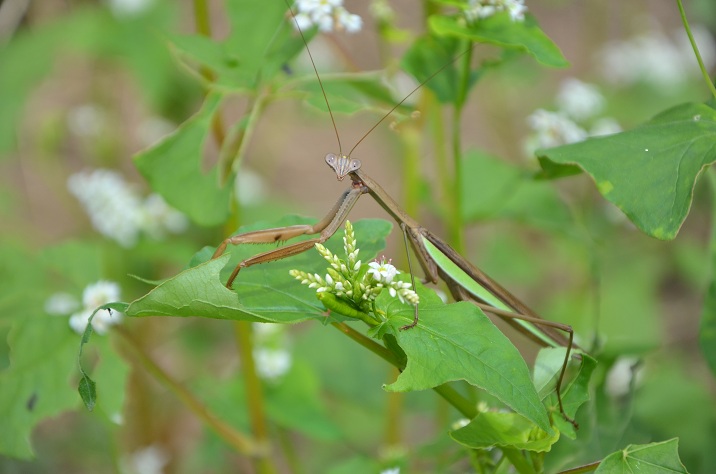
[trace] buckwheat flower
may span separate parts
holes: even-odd
[[[568,78],[562,82],[556,100],[559,109],[570,117],[578,121],[590,118],[601,112],[605,104],[605,99],[595,85],[586,83],[574,78]]]
[[[396,267],[391,264],[389,259],[387,262],[384,257],[379,261],[375,261],[368,264],[370,268],[367,272],[379,283],[384,283],[388,284],[392,282],[395,277],[399,272],[397,271]],[[394,296],[391,292],[391,296]]]
[[[315,26],[322,32],[341,31],[343,30],[349,33],[353,33],[359,31],[362,27],[362,18],[347,11],[343,6],[343,0],[298,0],[295,5],[297,12],[295,18],[294,26],[302,30]]]
[[[163,474],[165,466],[170,462],[170,456],[166,451],[160,447],[154,445],[150,445],[133,452],[129,457],[127,461],[130,472],[134,474]]]
[[[524,21],[524,16],[528,9],[524,4],[524,0],[469,0],[467,5],[463,10],[466,17],[470,22],[489,17],[500,12],[507,11],[512,21],[517,22]]]
[[[400,474],[400,467],[394,467],[392,468],[386,469],[380,472],[382,473],[379,474]]]
[[[533,149],[540,148],[548,148],[581,141],[587,138],[587,132],[580,127],[562,113],[552,112],[543,109],[539,109],[532,114],[527,119],[529,125],[535,132],[529,139],[529,144]]]
[[[140,228],[149,235],[156,239],[161,239],[165,237],[167,233],[176,234],[181,233],[187,229],[189,225],[189,221],[185,215],[171,207],[166,202],[160,195],[155,193],[150,195],[145,199],[141,208],[141,215]]]
[[[91,137],[98,136],[106,126],[106,114],[101,108],[93,104],[84,104],[72,108],[68,111],[67,118],[67,125],[71,133],[81,137]]]
[[[101,280],[93,284],[89,285],[84,289],[82,301],[85,308],[93,309],[105,304],[118,301],[120,298],[120,287],[116,282]]]
[[[601,118],[594,122],[592,126],[589,131],[589,136],[601,136],[613,134],[618,133],[622,131],[622,129],[618,122],[614,118],[604,117],[606,118]]]
[[[292,360],[291,355],[287,350],[279,349],[257,348],[253,352],[256,369],[259,376],[263,379],[269,381],[275,381],[288,372],[292,365]]]
[[[605,385],[605,391],[611,396],[615,398],[621,397],[628,394],[632,385],[636,386],[640,383],[643,377],[643,371],[638,359],[634,357],[620,357],[610,369],[606,376]]]
[[[149,8],[153,2],[153,0],[108,0],[109,8],[117,18],[134,16],[139,14]]]
[[[51,315],[65,316],[69,315],[75,311],[80,307],[80,303],[75,296],[64,292],[59,292],[50,296],[46,301],[44,306],[45,312]]]
[[[131,247],[136,243],[140,230],[140,224],[142,220],[142,201],[136,190],[127,183],[120,174],[114,171],[105,169],[81,172],[71,175],[68,179],[68,187],[70,191],[80,202],[89,216],[94,228],[102,234],[125,247]]]

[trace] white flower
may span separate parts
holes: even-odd
[[[155,239],[162,239],[167,233],[178,234],[186,230],[189,226],[189,222],[186,216],[168,205],[160,195],[155,193],[150,195],[145,199],[141,208],[141,215],[140,228]]]
[[[133,16],[138,14],[150,7],[154,0],[108,0],[110,9],[117,18]]]
[[[328,32],[335,30],[344,30],[349,33],[359,32],[362,27],[362,18],[347,11],[343,6],[343,0],[298,0],[295,5],[297,10],[295,17],[294,26],[302,30],[315,26],[321,31]]]
[[[395,276],[399,273],[396,268],[389,261],[385,261],[385,259],[381,259],[381,261],[375,261],[368,264],[370,268],[367,273],[373,277],[378,283],[384,283],[388,284],[392,282]],[[390,296],[394,296],[392,292]]]
[[[581,141],[587,138],[587,132],[563,114],[542,109],[539,109],[527,118],[528,123],[535,132],[530,139],[530,144],[534,149],[541,148],[547,148]]]
[[[608,135],[621,132],[622,131],[621,127],[617,121],[612,118],[606,117],[598,120],[593,124],[589,132],[590,136],[601,136]]]
[[[497,13],[504,11],[508,12],[512,21],[519,22],[523,21],[527,8],[524,4],[524,0],[469,0],[468,4],[464,10],[464,14],[470,22],[489,17]]]
[[[611,82],[626,85],[642,81],[663,88],[669,88],[699,74],[699,70],[686,34],[682,30],[674,41],[657,28],[646,33],[626,40],[607,43],[598,56],[603,75]],[[707,69],[712,69],[716,57],[713,38],[703,27],[695,26],[692,31]]]
[[[185,216],[172,208],[158,195],[151,195],[143,201],[137,191],[118,173],[112,170],[98,169],[74,174],[68,178],[68,189],[82,204],[96,230],[125,247],[130,247],[136,244],[141,232],[144,232],[155,238],[162,238],[167,232],[178,233],[183,231],[189,226]]]
[[[92,310],[104,304],[118,301],[120,298],[120,289],[118,284],[110,281],[101,280],[93,284],[89,285],[84,289],[82,301],[85,308]]]
[[[471,422],[468,418],[461,418],[452,423],[451,428],[453,430],[457,430],[466,426]]]
[[[99,135],[106,126],[106,114],[101,108],[93,104],[85,104],[69,109],[67,117],[67,124],[70,131],[77,136],[86,137],[91,137]]]
[[[380,472],[382,473],[379,474],[400,474],[400,467],[394,467],[392,468],[386,469]]]
[[[123,315],[117,311],[101,310],[100,309],[92,320],[92,327],[95,332],[100,335],[104,335],[109,329],[112,326],[120,323]],[[83,309],[82,311],[75,313],[70,317],[69,324],[74,331],[79,334],[83,334],[85,330],[90,317],[94,310],[95,309]]]
[[[561,86],[556,98],[557,104],[560,110],[575,120],[585,120],[598,114],[603,108],[605,104],[604,98],[595,85],[585,83],[575,78],[568,78],[562,82]]]
[[[287,350],[281,349],[276,349],[258,348],[254,350],[254,360],[258,375],[263,379],[270,381],[274,381],[284,375],[289,370],[292,365],[292,360],[291,355]]]
[[[59,292],[52,295],[46,300],[44,308],[47,313],[51,315],[60,315],[65,316],[70,314],[77,310],[80,306],[80,304],[76,297],[68,293]]]
[[[629,394],[631,383],[635,386],[639,384],[643,376],[643,372],[638,359],[634,357],[620,357],[610,369],[606,376],[605,387],[606,392],[612,397],[616,398]]]
[[[127,184],[119,173],[105,169],[99,169],[92,171],[81,172],[71,175],[68,180],[68,187],[71,193],[75,195],[85,209],[94,227],[102,234],[116,241],[124,247],[132,247],[136,242],[140,231],[141,213],[141,200],[138,194],[131,186]]]
[[[151,445],[138,450],[132,453],[128,461],[129,469],[132,474],[162,474],[164,471],[164,467],[168,464],[170,457],[168,453],[163,449],[154,445]]]

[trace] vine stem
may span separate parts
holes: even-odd
[[[385,347],[381,345],[344,323],[333,322],[332,325],[342,333],[380,357],[400,370],[405,369],[400,364],[394,353]],[[457,392],[447,384],[443,384],[432,389],[444,398],[464,416],[468,418],[474,418],[478,414],[476,406]]]
[[[177,381],[156,363],[152,359],[134,339],[125,328],[118,326],[112,329],[123,338],[126,347],[130,349],[143,368],[165,387],[176,395],[187,407],[191,411],[216,433],[220,437],[242,454],[253,456],[265,456],[268,452],[265,446],[262,446],[224,422],[216,416],[198,399],[187,389]]]
[[[700,68],[703,78],[707,83],[713,97],[716,99],[716,87],[711,79],[705,66],[694,38],[690,28],[682,2],[682,0],[677,0],[677,3],[682,21]]]

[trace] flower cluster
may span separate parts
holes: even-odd
[[[622,130],[619,125],[614,119],[606,117],[596,118],[605,107],[605,100],[595,85],[588,84],[573,78],[568,78],[562,83],[556,99],[558,111],[550,111],[543,109],[538,109],[528,117],[527,121],[533,132],[527,139],[526,150],[530,156],[537,148],[548,148],[581,141],[589,137],[616,133]],[[583,126],[588,122],[592,125],[588,129]]]
[[[386,287],[392,297],[396,297],[403,303],[414,305],[419,304],[419,298],[416,292],[410,288],[412,284],[395,279],[399,272],[391,263],[383,258],[365,265],[358,259],[359,252],[351,222],[345,221],[344,248],[346,259],[341,259],[332,253],[321,244],[316,244],[316,249],[330,265],[324,278],[317,274],[312,274],[297,270],[290,270],[290,275],[311,288],[316,288],[317,293],[328,292],[340,298],[347,300],[365,312],[373,312],[373,306],[376,298]]]
[[[524,16],[527,10],[523,0],[469,0],[467,5],[464,10],[464,14],[470,22],[489,17],[500,12],[507,11],[512,21],[524,21]]]
[[[327,32],[344,30],[349,33],[353,33],[361,30],[362,26],[362,18],[355,14],[348,12],[343,6],[343,0],[297,0],[295,5],[298,12],[295,16],[294,26],[302,30],[306,30],[314,26],[318,27],[320,31]]]
[[[48,314],[58,316],[66,316],[71,314],[69,324],[72,329],[79,334],[83,333],[92,314],[97,307],[107,303],[119,301],[120,297],[120,289],[118,284],[114,282],[101,280],[84,288],[81,306],[74,296],[67,293],[57,293],[51,296],[45,303],[45,310]],[[120,324],[123,314],[116,311],[99,311],[92,320],[93,331],[101,335],[105,334],[111,325]]]
[[[273,323],[253,323],[254,347],[253,354],[256,371],[260,378],[268,382],[276,382],[288,372],[293,364],[292,357],[290,350],[290,342],[284,325]]]
[[[166,203],[159,195],[153,194],[144,199],[139,194],[119,173],[106,169],[97,169],[74,174],[68,178],[68,188],[84,207],[94,227],[102,234],[114,240],[124,247],[130,247],[136,244],[139,235],[143,232],[155,238],[162,238],[167,232],[176,234],[185,230],[189,223],[184,215],[170,207]]]

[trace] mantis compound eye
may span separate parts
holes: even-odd
[[[360,160],[354,159],[353,158],[350,162],[349,167],[349,172],[355,171],[361,168],[361,164]]]

